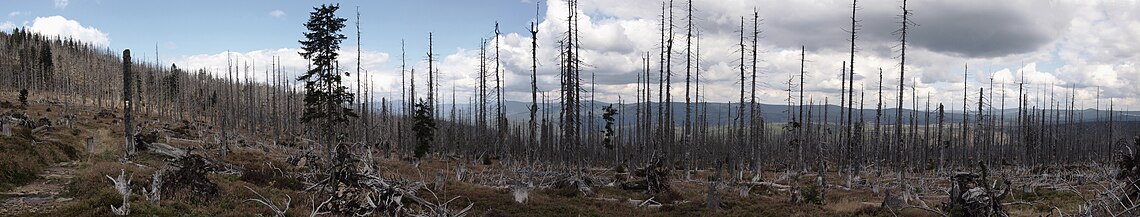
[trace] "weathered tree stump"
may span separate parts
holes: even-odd
[[[94,138],[90,136],[86,138],[86,146],[88,153],[95,153],[94,146]]]
[[[706,204],[706,208],[710,210],[715,211],[719,209],[720,207],[720,198],[718,193],[716,189],[716,183],[715,181],[711,181],[708,185],[708,190]]]
[[[528,201],[529,197],[530,186],[522,182],[517,182],[511,184],[510,188],[511,188],[512,195],[514,199],[517,203],[521,203],[524,204]]]
[[[11,124],[10,124],[6,122],[2,122],[4,123],[0,123],[0,128],[2,128],[2,134],[6,137],[11,137]]]
[[[888,191],[887,191],[884,197],[884,199],[881,205],[879,205],[883,208],[890,209],[897,209],[901,208],[904,203],[902,199],[897,195],[893,195]]]

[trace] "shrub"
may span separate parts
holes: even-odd
[[[28,106],[27,98],[28,96],[28,92],[26,88],[20,90],[18,99],[22,106],[26,107],[27,106]]]
[[[808,202],[816,204],[822,204],[823,200],[821,197],[819,190],[819,187],[815,185],[808,185],[801,190],[801,195],[807,203]]]

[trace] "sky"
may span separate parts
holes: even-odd
[[[920,100],[918,108],[923,109],[928,95],[935,107],[940,102],[951,108],[962,108],[964,93],[971,108],[980,98],[996,107],[1015,107],[1020,83],[1031,102],[1066,104],[1072,97],[1077,108],[1097,107],[1106,108],[1110,100],[1118,109],[1140,109],[1140,5],[1137,1],[1031,0],[909,0],[914,25],[908,30],[905,71],[907,109],[916,94]],[[432,33],[435,64],[440,69],[444,100],[450,100],[453,88],[459,103],[468,103],[477,80],[478,59],[481,40],[488,40],[488,53],[495,53],[494,44],[499,44],[507,100],[529,101],[530,37],[527,27],[535,21],[539,32],[538,87],[549,96],[557,95],[557,40],[565,34],[567,7],[562,0],[425,0],[417,1],[340,1],[337,15],[348,19],[340,63],[345,70],[354,71],[359,50],[366,81],[373,85],[376,97],[399,98],[401,58],[417,73],[417,86],[424,87],[428,33]],[[0,31],[22,26],[46,34],[74,37],[114,50],[130,48],[137,58],[194,69],[223,70],[229,58],[250,66],[255,78],[264,79],[263,70],[277,56],[292,77],[305,69],[305,60],[297,55],[308,14],[319,3],[304,1],[121,1],[75,0],[32,1],[0,0]],[[745,32],[751,37],[753,11],[759,15],[757,94],[761,103],[784,104],[788,98],[789,80],[799,80],[801,47],[805,54],[805,94],[814,101],[836,103],[840,85],[840,71],[850,52],[851,1],[837,0],[788,1],[776,0],[693,0],[693,27],[700,52],[692,57],[701,75],[701,99],[716,102],[738,101],[741,18],[745,20]],[[651,52],[651,71],[658,71],[661,0],[579,0],[580,30],[586,88],[604,102],[633,101],[645,53]],[[883,105],[894,108],[898,91],[901,0],[866,0],[858,2],[855,65],[855,87],[865,92],[863,105],[874,108],[882,69]],[[687,1],[674,1],[673,97],[683,103],[686,54],[685,35]],[[360,22],[360,46],[356,45],[356,22]],[[494,28],[497,21],[502,35],[495,39]]]

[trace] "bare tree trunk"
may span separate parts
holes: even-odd
[[[686,177],[689,177],[689,175],[692,170],[692,163],[690,158],[692,133],[692,113],[690,93],[690,88],[692,73],[692,54],[693,56],[692,49],[693,26],[692,21],[692,0],[688,0],[687,28],[686,41],[686,67],[685,71],[686,75],[685,82],[685,114],[683,126],[683,130],[682,143],[684,151],[683,159],[685,163],[685,169]],[[743,79],[741,84],[743,87]]]
[[[529,160],[533,151],[532,146],[536,145],[538,141],[536,139],[536,115],[538,107],[537,104],[537,82],[536,78],[537,68],[537,35],[538,31],[534,22],[531,22],[530,28],[527,30],[531,33],[532,39],[532,65],[531,82],[532,102],[529,111],[529,144],[527,144],[526,155],[525,157]]]
[[[961,128],[960,126],[961,133],[959,149],[957,154],[960,162],[967,166],[970,162],[964,162],[965,156],[969,155],[967,148],[971,147],[968,142],[969,122],[968,108],[967,107],[969,103],[968,102],[967,96],[969,88],[968,87],[968,64],[964,65],[963,78],[962,117]]]
[[[804,132],[804,128],[807,126],[804,118],[804,95],[806,50],[806,46],[801,46],[801,59],[800,63],[801,65],[799,89],[799,114],[797,120],[792,121],[795,126],[796,124],[796,131],[795,146],[798,166],[800,171],[807,171],[807,168],[805,164],[803,153],[803,147],[806,140]]]
[[[747,49],[744,42],[745,36],[744,37],[745,31],[745,18],[741,16],[740,31],[740,42],[739,40],[740,52],[739,66],[740,74],[740,92],[738,104],[737,121],[738,119],[737,132],[737,142],[733,150],[740,150],[747,142],[749,134],[745,130],[745,125],[747,116],[745,114],[745,91],[746,79],[745,56]]]
[[[854,162],[855,160],[852,152],[856,150],[853,146],[852,137],[852,114],[854,90],[853,83],[855,71],[855,60],[856,37],[858,29],[856,14],[858,8],[857,4],[857,0],[852,0],[851,9],[851,17],[850,42],[849,64],[850,62],[848,81],[847,85],[848,89],[847,120],[845,127],[845,142],[844,144],[846,148],[845,153],[847,154],[845,157],[847,163],[844,168],[848,170],[848,186],[850,186],[851,180],[855,174],[851,174],[857,171],[858,164]]]
[[[753,18],[752,47],[752,67],[750,91],[751,96],[749,105],[750,107],[750,133],[760,138],[753,138],[754,143],[751,147],[751,159],[752,171],[758,171],[762,172],[761,161],[759,152],[760,148],[755,147],[758,145],[764,145],[766,140],[766,134],[763,133],[763,119],[760,113],[761,112],[757,103],[756,92],[756,79],[759,72],[757,66],[758,53],[759,19],[758,11],[754,9]],[[798,166],[803,169],[802,160]],[[801,96],[802,94],[802,81],[801,83]],[[699,50],[699,41],[698,43],[698,52]],[[803,53],[801,51],[801,58]]]
[[[361,94],[361,78],[363,75],[361,71],[361,49],[360,15],[359,6],[356,6],[356,18],[355,22],[356,32],[357,51],[356,66],[356,75],[355,73],[357,87],[355,97],[358,104],[358,108],[361,113],[360,119],[362,123],[357,123],[362,125],[365,127],[358,128],[355,133],[364,138],[363,143],[366,147],[368,144],[368,138],[371,134],[366,131],[371,128],[368,124],[369,119],[367,113],[368,111],[364,110],[365,106],[363,98]]]
[[[664,73],[665,85],[664,89],[665,105],[665,121],[662,123],[664,132],[663,136],[664,140],[663,144],[667,145],[671,149],[676,149],[675,144],[675,126],[673,118],[671,86],[671,81],[672,73],[671,69],[672,55],[672,50],[674,41],[673,20],[673,1],[669,1],[668,30],[666,32],[668,38],[667,39],[665,47],[665,62]],[[672,151],[668,154],[675,155],[677,151]]]
[[[824,145],[822,140],[817,142],[816,141],[817,147],[817,156],[819,167],[817,171],[817,182],[819,187],[820,193],[820,198],[826,198],[826,188],[822,187],[827,185],[826,176],[827,168],[826,159],[824,153]],[[828,123],[828,115],[829,111],[828,104],[826,96],[823,105],[822,103],[823,111],[823,118],[824,116],[820,131],[827,127]],[[825,199],[821,199],[821,202],[827,201]],[[811,112],[809,111],[809,117]]]
[[[135,145],[132,137],[134,133],[132,120],[133,118],[132,113],[134,106],[132,100],[132,78],[134,77],[131,70],[132,61],[129,48],[123,51],[123,76],[124,80],[123,84],[124,96],[123,94],[124,104],[124,126],[125,144],[124,148],[126,152],[124,157],[129,158],[135,154]]]
[[[877,99],[876,116],[875,124],[873,132],[874,136],[875,143],[875,147],[873,153],[877,154],[874,159],[877,162],[882,159],[888,157],[880,151],[884,150],[882,142],[881,122],[882,114],[882,109],[883,105],[882,100],[883,94],[882,89],[883,77],[882,68],[879,68],[879,75]],[[881,176],[882,167],[881,163],[874,163],[879,168],[877,176]]]
[[[907,28],[910,24],[909,18],[910,12],[906,9],[907,1],[903,0],[902,13],[901,41],[900,46],[901,50],[900,61],[899,91],[895,127],[895,141],[898,146],[898,159],[896,159],[897,179],[900,188],[903,192],[903,195],[907,195],[909,192],[904,177],[905,169],[901,161],[904,153],[903,149],[904,143],[902,135],[903,132],[901,119],[903,107],[903,96],[905,89],[905,57]],[[904,196],[904,204],[907,198]]]

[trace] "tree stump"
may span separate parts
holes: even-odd
[[[2,128],[2,134],[6,137],[11,137],[11,124],[4,122],[5,123],[0,123],[0,128]]]
[[[710,181],[708,185],[707,201],[706,208],[713,211],[718,210],[720,206],[720,198],[716,189],[716,181]]]
[[[529,194],[530,186],[522,182],[516,182],[512,183],[510,187],[512,195],[514,199],[517,203],[524,204],[529,200]]]
[[[887,191],[884,197],[884,199],[880,206],[881,207],[887,209],[898,209],[902,207],[905,203],[902,198],[896,195],[893,196],[890,191]]]
[[[90,136],[86,138],[86,146],[88,153],[95,153],[94,146],[94,138]]]

